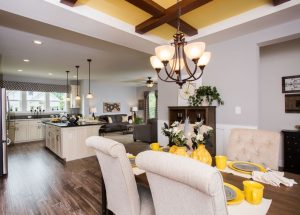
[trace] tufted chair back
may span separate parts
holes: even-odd
[[[107,208],[116,214],[129,215],[136,215],[140,214],[140,200],[136,183],[131,167],[130,161],[128,160],[124,146],[122,144],[107,138],[95,136],[92,136],[86,139],[86,145],[87,145],[95,149],[97,157],[99,162],[105,185],[106,189],[107,201]]]
[[[139,153],[136,159],[136,163],[138,167],[145,170],[147,175],[153,199],[156,215],[196,215],[200,214],[211,215],[228,215],[222,176],[219,171],[212,167],[195,160],[181,156],[175,155],[170,153],[149,151],[144,151],[146,152]]]
[[[229,144],[227,148],[227,153],[228,159],[258,163],[275,170],[278,170],[279,159],[280,139],[280,134],[275,132],[267,131],[252,129],[242,129],[236,128],[231,130],[231,132],[229,140]]]

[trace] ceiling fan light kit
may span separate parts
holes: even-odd
[[[152,88],[154,85],[154,81],[150,78],[152,77],[148,77],[148,80],[146,81],[146,85],[148,88]]]

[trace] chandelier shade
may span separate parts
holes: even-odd
[[[155,53],[158,58],[162,61],[168,61],[172,59],[175,53],[175,48],[172,46],[168,45],[165,45],[161,46],[155,48]]]
[[[165,66],[163,64],[157,56],[151,56],[150,58],[150,62],[153,68],[156,69],[161,69]]]
[[[199,66],[206,66],[209,62],[211,57],[211,53],[209,52],[204,52],[199,60],[197,64]]]
[[[203,53],[205,49],[205,43],[203,42],[193,42],[195,43],[191,43],[184,46],[184,51],[186,55],[190,60],[199,59]]]

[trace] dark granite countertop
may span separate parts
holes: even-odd
[[[54,126],[61,127],[72,127],[87,126],[102,125],[104,124],[100,122],[97,123],[93,122],[78,122],[75,124],[74,124],[67,122],[63,123],[65,122],[60,122],[58,123],[52,122],[48,120],[42,122],[45,124],[54,125]]]

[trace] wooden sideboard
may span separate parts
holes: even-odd
[[[300,156],[300,131],[292,130],[282,130],[284,143],[284,171],[300,174],[300,164],[299,160]]]
[[[199,116],[204,120],[204,124],[212,127],[214,131],[213,135],[210,138],[211,146],[206,146],[206,147],[213,157],[214,156],[216,155],[216,134],[215,136],[216,128],[216,107],[214,106],[204,106],[200,107],[186,106],[170,106],[169,109],[169,122],[170,126],[174,121],[183,121],[183,123],[187,116],[188,117],[191,124],[193,124],[198,121],[199,121]]]

